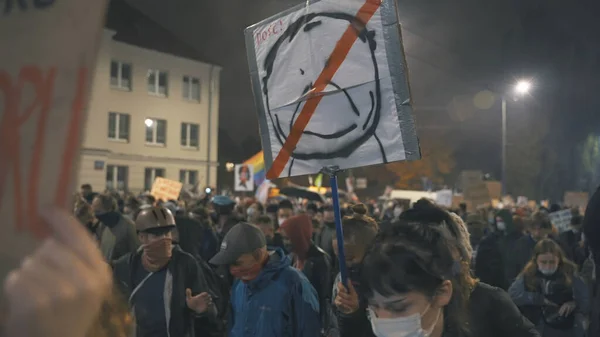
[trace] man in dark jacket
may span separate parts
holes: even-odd
[[[284,336],[307,337],[318,337],[320,332],[319,306],[315,290],[303,274],[291,266],[291,259],[280,250],[268,251],[263,233],[255,226],[245,223],[239,223],[229,231],[222,242],[221,249],[210,262],[211,264],[229,266],[230,271],[236,280],[232,288],[231,301],[231,316],[228,322],[229,337],[277,337]]]
[[[163,207],[151,207],[141,211],[136,220],[136,227],[143,245],[140,251],[124,256],[113,264],[117,284],[129,301],[135,315],[137,337],[156,336],[170,336],[195,337],[195,330],[201,330],[203,324],[215,319],[217,310],[212,301],[212,295],[196,261],[191,255],[172,245],[171,231],[175,228],[175,220],[170,211]]]
[[[500,210],[494,220],[493,226],[495,231],[486,236],[479,244],[476,255],[475,262],[475,275],[483,282],[502,289],[507,290],[516,274],[509,269],[513,264],[514,257],[513,250],[516,243],[523,235],[522,231],[515,227],[513,221],[512,216],[509,210]]]
[[[92,203],[93,212],[95,217],[99,222],[95,223],[92,229],[99,241],[100,247],[104,255],[109,262],[117,259],[129,253],[137,251],[139,244],[135,230],[135,224],[119,212],[116,200],[111,196],[107,194],[100,194],[95,197]]]

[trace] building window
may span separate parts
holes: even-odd
[[[111,74],[110,83],[111,87],[121,89],[127,90],[131,90],[132,68],[131,63],[125,63],[113,60],[111,63],[110,76]]]
[[[108,127],[108,138],[112,140],[125,141],[129,141],[130,119],[130,115],[122,113],[113,112],[109,112]]]
[[[182,90],[184,99],[187,100],[199,102],[200,100],[200,79],[188,76],[183,76],[183,85]]]
[[[198,171],[194,170],[180,170],[179,180],[182,184],[186,184],[195,185],[198,181]]]
[[[145,119],[146,131],[146,144],[165,145],[166,143],[166,120],[154,119]]]
[[[145,181],[144,185],[144,189],[148,191],[152,190],[152,186],[156,177],[164,177],[165,175],[165,169],[161,168],[145,168],[144,181]]]
[[[128,188],[128,166],[124,166],[106,165],[106,188],[109,190],[113,190],[126,191]]]
[[[183,123],[181,125],[181,146],[185,147],[198,148],[199,144],[199,124]]]
[[[150,69],[147,76],[148,88],[148,93],[155,95],[162,96],[168,96],[168,79],[167,72],[158,70]]]

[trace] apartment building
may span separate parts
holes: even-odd
[[[90,183],[96,192],[108,189],[128,190],[135,192],[150,189],[155,177],[163,177],[189,184],[203,186],[216,186],[217,169],[219,102],[219,67],[199,61],[141,47],[116,40],[115,31],[105,28],[100,47],[82,149],[78,184]]]

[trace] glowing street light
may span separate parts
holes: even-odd
[[[529,92],[531,88],[531,82],[526,80],[520,80],[515,86],[515,91],[516,93],[521,95],[525,94]]]
[[[152,119],[145,119],[145,125],[148,127],[152,127],[153,123],[154,123]]]
[[[503,95],[502,100],[502,194],[505,195],[507,194],[507,190],[506,186],[507,176],[506,162],[507,154],[507,104],[506,95]],[[530,92],[532,86],[531,81],[527,80],[519,80],[514,86],[514,93],[518,95],[522,96]]]

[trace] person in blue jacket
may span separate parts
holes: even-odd
[[[259,228],[247,223],[241,222],[234,226],[224,237],[220,250],[209,262],[214,265],[227,265],[235,280],[232,288],[230,316],[228,320],[228,337],[279,337],[283,336],[306,337],[318,337],[321,331],[318,300],[316,292],[308,280],[302,273],[291,266],[291,258],[285,255],[282,249],[267,250],[265,236]]]

